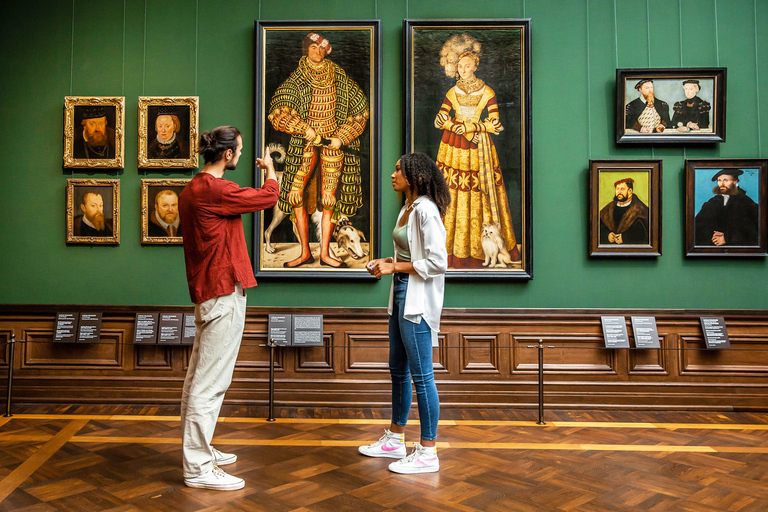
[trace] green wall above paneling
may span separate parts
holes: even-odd
[[[227,123],[241,127],[246,142],[240,167],[226,177],[243,185],[253,185],[251,164],[259,150],[246,143],[253,140],[253,23],[255,19],[382,19],[382,244],[385,255],[392,251],[390,232],[399,206],[388,177],[403,148],[402,21],[406,18],[531,18],[533,66],[533,281],[448,282],[446,307],[553,308],[659,308],[768,309],[768,262],[764,259],[687,259],[683,255],[684,162],[686,158],[768,158],[768,0],[419,0],[358,0],[351,2],[168,0],[50,0],[31,2],[4,2],[0,26],[0,67],[3,71],[0,143],[0,185],[2,217],[0,228],[0,303],[155,305],[188,305],[182,248],[140,245],[140,179],[191,176],[192,172],[153,172],[136,169],[138,96],[200,96],[200,130]],[[614,142],[614,84],[616,67],[728,67],[727,142],[719,145],[661,146],[617,146]],[[609,158],[661,158],[663,162],[663,257],[648,260],[590,259],[587,255],[588,160]],[[125,169],[115,172],[62,169],[63,102],[67,95],[126,96]],[[119,178],[121,182],[121,243],[118,247],[65,245],[65,186],[69,178]],[[390,282],[260,280],[260,286],[249,294],[250,306],[385,306]],[[252,216],[245,216],[246,239],[251,247]]]

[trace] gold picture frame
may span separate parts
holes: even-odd
[[[181,227],[179,223],[178,197],[190,179],[141,179],[141,243],[159,245],[179,245],[183,243]]]
[[[125,97],[117,97],[65,96],[64,143],[63,167],[68,168],[100,168],[119,169],[124,167],[124,139]]]
[[[177,168],[194,169],[198,167],[198,123],[199,97],[152,97],[140,96],[138,104],[138,168]],[[160,138],[163,132],[165,139]]]
[[[66,191],[66,242],[72,244],[103,244],[120,245],[120,179],[68,179]]]

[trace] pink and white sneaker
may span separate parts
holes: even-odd
[[[407,456],[389,465],[389,470],[396,473],[407,474],[430,473],[439,471],[439,460],[436,454],[436,447],[424,447],[419,443],[415,443],[413,452]]]
[[[406,449],[404,441],[404,434],[392,432],[386,428],[384,435],[375,443],[359,447],[359,452],[365,456],[374,457],[403,458],[406,454]]]

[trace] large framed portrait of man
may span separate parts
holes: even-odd
[[[381,132],[380,109],[381,65],[379,20],[267,21],[255,21],[255,148],[270,147],[280,182],[280,196],[276,208],[257,213],[254,224],[253,273],[266,277],[342,277],[371,279],[364,266],[380,254],[379,183]],[[254,165],[255,184],[260,185],[264,179],[264,172]]]
[[[198,115],[199,97],[139,97],[138,150],[138,168],[187,168],[194,169],[198,167]]]
[[[589,174],[590,178],[589,227],[589,255],[597,257],[654,257],[661,256],[661,184],[662,160],[591,160]]]
[[[707,256],[764,257],[768,255],[768,210],[766,206],[766,193],[768,177],[768,159],[720,159],[700,160],[688,159],[685,163],[686,195],[686,217],[685,227],[686,257]]]
[[[443,219],[447,234],[448,278],[493,279],[531,279],[533,275],[532,247],[531,164],[531,23],[528,19],[445,20],[419,20],[405,19],[404,23],[405,73],[405,153],[422,151],[434,159],[443,172],[451,194],[451,202]]]
[[[637,68],[633,69],[616,69],[616,143],[713,143],[725,141],[726,88],[726,68]]]
[[[190,179],[141,179],[141,244],[178,245],[183,244],[183,236],[179,214],[179,196]]]
[[[120,179],[68,179],[66,193],[66,242],[72,244],[120,244]]]
[[[124,119],[125,97],[65,97],[64,146],[63,167],[68,168],[99,168],[118,169],[124,167]]]

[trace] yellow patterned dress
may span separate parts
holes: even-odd
[[[471,80],[460,80],[446,95],[435,121],[435,127],[444,130],[436,160],[443,173],[450,190],[451,202],[443,219],[447,234],[448,266],[455,269],[472,268],[483,268],[485,257],[482,245],[483,224],[496,225],[513,261],[520,259],[498,156],[490,135],[499,133],[503,128],[499,121],[498,108],[494,91],[480,80],[476,78]],[[482,115],[487,109],[487,116],[481,121]]]

